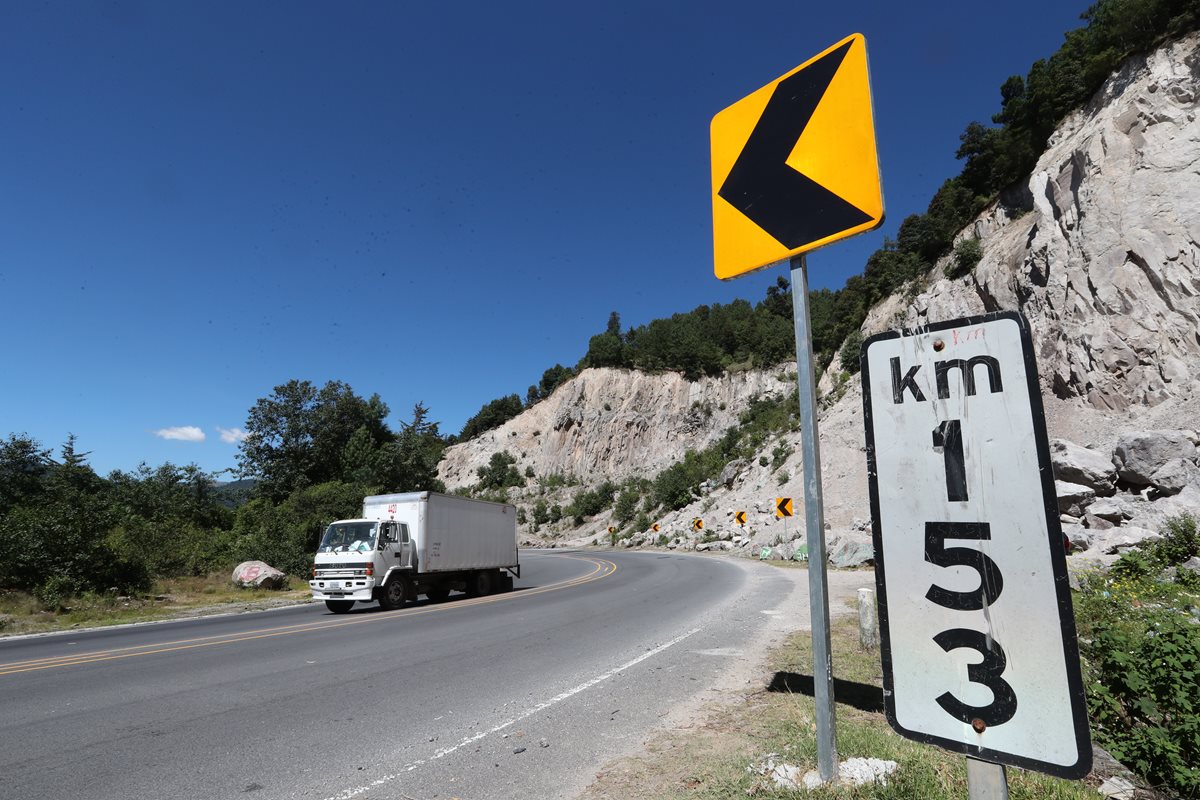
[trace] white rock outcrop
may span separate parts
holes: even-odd
[[[1070,116],[1055,133],[1024,190],[1026,209],[995,206],[959,236],[980,238],[984,256],[971,274],[956,280],[937,278],[911,302],[897,295],[874,308],[864,328],[868,332],[999,310],[1020,310],[1031,320],[1044,390],[1061,399],[1080,399],[1090,408],[1113,412],[1132,412],[1172,400],[1196,405],[1200,364],[1200,123],[1196,119],[1200,96],[1200,36],[1192,34],[1145,57],[1131,58],[1082,110]]]
[[[734,426],[752,398],[774,396],[796,391],[794,364],[789,374],[785,368],[744,372],[689,382],[679,373],[651,373],[609,368],[588,369],[561,386],[549,397],[510,421],[469,441],[448,448],[439,467],[439,477],[451,490],[477,482],[477,469],[487,463],[493,452],[505,451],[517,458],[519,468],[530,467],[539,478],[555,474],[574,476],[589,484],[608,479],[619,481],[634,474],[650,477],[681,458],[688,449],[701,449],[716,441],[729,427]]]

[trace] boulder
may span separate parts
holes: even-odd
[[[1096,494],[1092,488],[1083,485],[1070,483],[1060,480],[1056,480],[1055,485],[1060,513],[1078,517],[1082,517],[1082,510],[1095,500]]]
[[[728,463],[718,478],[718,483],[732,490],[734,484],[740,473],[747,465],[747,461],[743,459],[736,459]]]
[[[1176,495],[1162,497],[1154,502],[1140,502],[1136,504],[1134,514],[1130,521],[1130,525],[1154,529],[1158,529],[1169,518],[1185,514],[1189,514],[1200,519],[1200,489],[1188,485]]]
[[[1106,530],[1115,527],[1114,523],[1102,517],[1096,516],[1090,513],[1086,513],[1083,518],[1083,523],[1088,529],[1095,530]]]
[[[1051,457],[1055,478],[1064,482],[1086,486],[1094,490],[1098,496],[1111,496],[1115,491],[1115,483],[1117,471],[1113,464],[1112,459],[1097,451],[1082,447],[1063,439],[1055,439],[1051,441]]]
[[[1161,540],[1161,535],[1149,529],[1127,526],[1111,529],[1110,535],[1098,537],[1097,546],[1107,554],[1118,554],[1147,542]]]
[[[772,547],[771,560],[790,560],[794,554],[795,548],[791,543],[783,543]]]
[[[1151,475],[1150,483],[1160,495],[1169,496],[1178,494],[1185,488],[1191,486],[1200,488],[1200,468],[1190,460],[1179,458],[1169,460]]]
[[[1200,575],[1200,557],[1194,556],[1182,564],[1179,568],[1188,570],[1195,574]]]
[[[871,539],[860,535],[847,534],[838,538],[836,545],[830,549],[828,556],[829,563],[836,568],[851,568],[874,563],[874,551]]]
[[[231,582],[240,587],[250,587],[274,590],[286,589],[288,582],[288,578],[286,574],[261,561],[246,561],[238,565],[233,571],[231,578]]]
[[[1120,436],[1114,449],[1113,463],[1116,468],[1119,480],[1134,486],[1146,486],[1153,485],[1152,475],[1173,459],[1182,459],[1194,462],[1197,457],[1197,450],[1188,430],[1131,432]]]
[[[1114,524],[1119,524],[1123,521],[1132,518],[1134,511],[1132,504],[1119,497],[1099,498],[1088,506],[1087,511],[1089,515],[1106,520]]]
[[[1064,534],[1070,542],[1072,552],[1085,551],[1091,548],[1093,543],[1096,538],[1096,533],[1087,529],[1080,525],[1070,524],[1063,524],[1062,529]]]

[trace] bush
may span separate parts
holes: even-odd
[[[860,369],[860,351],[864,340],[860,329],[854,329],[847,337],[839,352],[839,358],[842,369],[851,375],[857,374]]]
[[[623,527],[636,517],[638,505],[641,499],[641,492],[633,486],[626,486],[618,496],[614,509],[614,518],[618,525]]]
[[[263,497],[252,500],[239,508],[235,517],[233,553],[234,561],[261,560],[287,573],[298,576],[307,576],[321,536],[328,524],[336,520],[357,517],[361,511],[362,497],[374,493],[372,487],[340,482],[327,482],[296,492],[278,505]]]
[[[582,490],[577,492],[571,504],[564,510],[566,514],[572,516],[575,524],[580,526],[586,517],[595,516],[611,506],[613,502],[613,496],[618,487],[610,481],[606,481],[593,490]]]
[[[478,489],[483,491],[492,490],[502,490],[507,488],[524,486],[525,482],[515,465],[517,459],[506,451],[492,453],[488,465],[476,469],[479,480]]]
[[[954,257],[951,263],[946,266],[944,270],[945,275],[950,278],[960,277],[971,272],[982,258],[982,249],[979,240],[975,238],[964,238],[957,243],[954,248]]]
[[[52,575],[43,583],[35,588],[33,594],[43,609],[50,611],[59,611],[64,605],[65,600],[76,592],[75,582],[71,577],[64,575]]]
[[[1087,577],[1075,602],[1085,683],[1094,737],[1120,761],[1155,785],[1166,786],[1185,797],[1200,797],[1200,698],[1195,691],[1200,679],[1200,626],[1191,617],[1199,599],[1193,574],[1178,565],[1197,552],[1196,520],[1185,516],[1171,519],[1162,531],[1164,539],[1123,555],[1108,573]],[[1175,569],[1175,581],[1163,581],[1163,570]]]

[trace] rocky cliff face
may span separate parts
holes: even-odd
[[[654,374],[618,369],[589,369],[558,388],[550,397],[500,427],[447,450],[439,468],[439,477],[451,490],[477,482],[477,471],[496,452],[505,451],[516,457],[520,468],[530,467],[538,477],[559,474],[595,484],[607,478],[618,482],[630,476],[651,477],[683,456],[686,450],[707,447],[734,425],[752,397],[776,396],[795,389],[793,364],[790,375],[781,370],[744,372],[690,382],[677,373]]]
[[[1192,35],[1124,64],[1085,108],[1063,121],[1029,180],[959,234],[981,240],[983,258],[969,275],[956,279],[945,278],[941,263],[924,281],[874,307],[862,329],[865,334],[1000,310],[1021,310],[1031,321],[1051,436],[1110,453],[1125,431],[1195,429],[1200,422],[1200,124],[1196,119],[1200,96],[1200,35]],[[567,471],[589,482],[632,475],[652,477],[689,448],[703,447],[722,434],[752,395],[795,390],[794,381],[779,382],[775,370],[689,384],[680,377],[598,370],[585,372],[537,407],[484,437],[448,450],[441,477],[451,488],[474,481],[474,469],[500,448],[518,454],[540,474]],[[774,518],[774,495],[793,496],[802,520],[799,439],[792,435],[766,445],[768,454],[777,443],[796,452],[781,466],[750,461],[694,504],[662,519],[662,532],[688,546],[692,518],[704,517],[706,531],[749,550],[796,537],[801,526]],[[859,381],[853,379],[844,395],[828,406],[820,421],[827,526],[836,534],[860,529],[869,516]],[[836,365],[820,384],[830,401],[836,396]],[[733,528],[733,511],[747,510],[747,527]],[[583,533],[603,531],[608,521],[591,520]]]
[[[1128,63],[1109,80],[1086,108],[1069,117],[1056,133],[1025,188],[1017,209],[995,207],[959,236],[979,238],[984,256],[970,276],[932,281],[915,299],[895,297],[875,308],[864,327],[866,332],[1003,309],[1019,309],[1029,318],[1034,332],[1044,390],[1061,399],[1079,399],[1090,408],[1119,413],[1194,396],[1200,381],[1200,130],[1196,117],[1200,96],[1200,37],[1193,35]]]

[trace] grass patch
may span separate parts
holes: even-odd
[[[229,580],[229,572],[224,571],[206,576],[165,579],[156,582],[151,592],[140,596],[120,596],[88,593],[66,599],[59,611],[47,611],[32,594],[14,591],[0,592],[0,636],[106,626],[196,615],[210,610],[214,613],[249,604],[266,604],[272,601],[297,601],[311,597],[307,581],[290,576],[288,589],[278,591],[236,588]]]
[[[860,648],[856,616],[843,616],[833,621],[831,636],[834,659],[838,758],[872,757],[896,761],[900,766],[885,785],[824,786],[810,792],[780,789],[755,770],[772,753],[775,763],[790,763],[805,771],[816,768],[815,711],[810,692],[812,671],[811,638],[806,630],[793,635],[770,655],[771,679],[767,687],[755,690],[740,702],[714,708],[702,728],[660,735],[650,743],[647,755],[611,764],[583,796],[588,800],[604,798],[691,800],[746,798],[793,800],[798,796],[844,800],[883,798],[895,800],[959,800],[968,795],[965,757],[906,740],[891,731],[882,713],[882,676],[878,652]],[[1084,784],[1008,768],[1010,796],[1014,799],[1095,800],[1095,791]]]

